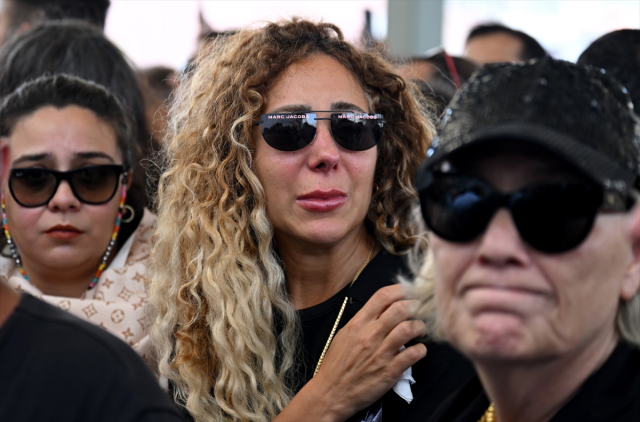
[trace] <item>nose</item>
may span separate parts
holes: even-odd
[[[76,210],[80,207],[81,203],[75,196],[69,184],[66,180],[60,182],[54,195],[51,199],[47,205],[50,211],[60,211],[64,212],[72,210]]]
[[[507,267],[512,266],[523,267],[529,264],[529,256],[526,245],[520,236],[511,215],[507,209],[501,208],[496,212],[482,236],[477,258],[481,264],[497,267]]]
[[[313,142],[309,145],[310,149],[310,153],[308,157],[308,164],[311,169],[317,171],[326,172],[336,168],[339,164],[340,160],[340,151],[336,143],[331,134],[328,121],[319,121],[316,132],[316,136]]]

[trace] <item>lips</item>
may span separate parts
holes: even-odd
[[[60,240],[69,240],[73,239],[77,237],[83,233],[83,231],[73,226],[69,225],[57,225],[52,227],[45,232],[49,237]]]
[[[330,212],[345,204],[349,196],[344,192],[337,189],[325,190],[327,191],[318,190],[301,195],[296,198],[296,203],[304,209],[311,212]]]
[[[528,310],[535,309],[548,305],[548,302],[553,299],[551,292],[538,286],[534,286],[529,283],[514,283],[506,285],[502,283],[474,283],[461,288],[461,295],[474,314],[479,314],[487,312],[502,312],[519,314]]]

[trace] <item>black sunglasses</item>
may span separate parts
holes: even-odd
[[[333,139],[342,147],[352,151],[363,151],[374,147],[381,139],[383,126],[385,122],[382,114],[354,113],[350,111],[314,111],[312,112],[298,112],[274,114],[261,114],[261,121],[254,123],[261,126],[261,132],[264,139],[272,148],[282,151],[297,151],[309,145],[315,139],[318,120],[330,120],[330,128]],[[318,118],[316,113],[332,113],[329,118]]]
[[[504,207],[509,209],[521,238],[532,247],[544,253],[559,253],[569,251],[582,243],[591,230],[598,211],[626,212],[632,207],[633,201],[613,194],[594,184],[586,183],[571,183],[543,184],[528,186],[514,193],[506,194],[497,191],[481,179],[461,174],[436,172],[427,175],[427,182],[420,191],[422,214],[427,225],[437,236],[452,242],[468,242],[476,238],[485,231],[492,217],[498,209]]]
[[[60,184],[64,179],[68,182],[75,197],[83,203],[94,205],[104,204],[112,199],[119,185],[119,176],[123,174],[122,183],[127,184],[127,173],[123,165],[94,165],[63,172],[41,168],[20,168],[12,169],[9,180],[9,188],[12,196],[17,203],[24,207],[37,207],[47,204],[54,196]]]

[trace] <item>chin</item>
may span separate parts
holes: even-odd
[[[333,245],[338,243],[353,231],[339,223],[328,221],[322,221],[315,224],[310,224],[305,231],[303,237],[310,243],[321,245]]]
[[[461,329],[461,334],[451,338],[451,343],[471,359],[475,361],[508,360],[519,360],[527,357],[526,336],[520,319],[512,315],[497,315],[485,315],[474,318],[472,322],[463,323],[458,325],[458,329]]]

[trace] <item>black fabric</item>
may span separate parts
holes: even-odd
[[[303,339],[298,390],[311,379],[319,358],[340,310],[345,297],[354,299],[348,302],[338,328],[344,327],[372,296],[376,291],[385,286],[395,284],[398,274],[408,272],[402,259],[383,250],[367,266],[351,288],[347,287],[325,302],[299,311],[303,333]],[[470,363],[445,343],[427,342],[427,356],[412,367],[412,374],[417,383],[411,386],[414,397],[412,403],[408,404],[392,390],[386,393],[381,400],[383,421],[425,421],[444,399],[457,389],[475,373]],[[366,415],[375,414],[381,403],[376,403],[371,408],[363,410],[347,421],[351,422],[367,420]]]
[[[585,422],[640,422],[640,349],[627,343],[621,342],[604,365],[590,376],[575,394],[549,422],[572,422],[576,421]],[[477,422],[489,406],[489,401],[478,378],[474,377],[458,391],[451,395],[437,410],[428,422]]]
[[[23,421],[108,422],[144,421],[175,422],[183,420],[178,410],[161,388],[145,364],[128,345],[100,328],[25,294],[17,308],[0,329],[0,421],[19,422]]]

